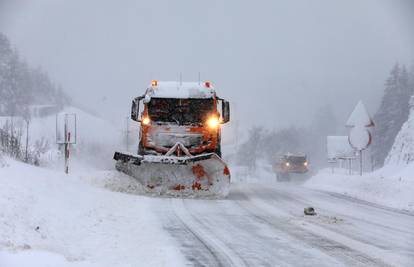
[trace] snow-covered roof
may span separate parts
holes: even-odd
[[[210,83],[208,88],[205,82],[188,82],[166,81],[158,81],[156,86],[150,85],[147,90],[146,94],[151,97],[162,98],[180,98],[184,99],[187,98],[212,98],[215,93],[214,89]]]

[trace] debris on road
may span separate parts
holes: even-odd
[[[304,208],[304,214],[307,215],[312,216],[316,215],[316,213],[313,207],[306,207],[308,208]]]

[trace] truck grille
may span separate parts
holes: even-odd
[[[188,147],[201,146],[202,144],[202,135],[200,134],[191,134],[185,133],[187,134],[171,133],[164,133],[160,132],[162,133],[157,133],[151,138],[153,142],[155,145],[160,146],[167,147],[171,147],[177,143],[178,142],[182,143],[185,147],[190,148]]]

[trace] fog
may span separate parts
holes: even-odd
[[[0,30],[9,36],[13,44],[30,64],[42,66],[56,82],[60,83],[75,102],[94,110],[102,116],[114,121],[128,114],[131,98],[142,93],[151,79],[166,80],[177,80],[181,72],[184,80],[197,80],[200,71],[202,80],[211,80],[221,96],[232,102],[234,115],[244,129],[253,125],[263,125],[269,128],[278,128],[291,125],[309,125],[315,110],[323,104],[332,104],[339,122],[344,122],[358,100],[363,99],[372,114],[377,107],[383,91],[383,84],[395,62],[409,64],[414,57],[414,5],[412,1],[321,1],[177,1],[124,1],[0,0]]]

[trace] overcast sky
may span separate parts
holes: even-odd
[[[128,114],[131,97],[142,94],[151,79],[166,80],[177,80],[181,71],[184,80],[197,80],[199,71],[203,80],[211,80],[221,96],[229,99],[236,108],[234,112],[243,128],[257,123],[269,127],[280,127],[292,124],[298,125],[307,124],[318,106],[329,103],[333,106],[339,121],[344,121],[360,98],[367,104],[369,111],[373,113],[379,102],[383,89],[383,85],[392,65],[398,62],[407,64],[414,59],[414,1],[349,0],[277,1],[223,1],[219,0],[199,1],[140,1],[132,0],[114,1],[92,0],[0,0],[0,31],[5,32],[27,61],[34,66],[40,65],[78,102],[113,120]]]

